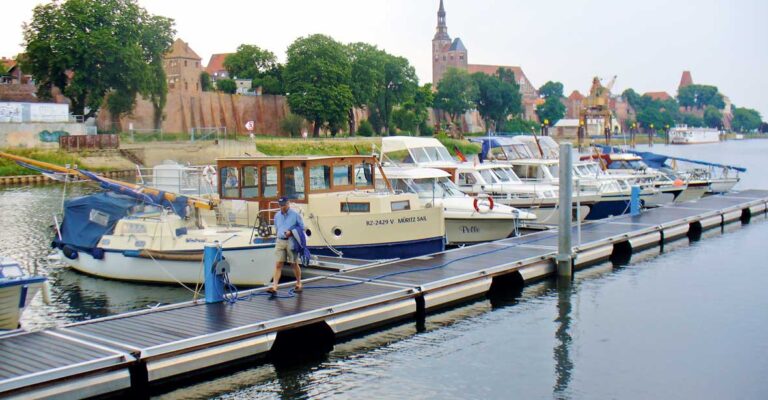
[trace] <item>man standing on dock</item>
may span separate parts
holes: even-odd
[[[297,257],[292,248],[290,240],[293,234],[292,229],[296,228],[304,231],[304,225],[300,214],[296,211],[290,208],[289,198],[281,197],[278,201],[280,208],[274,219],[277,237],[275,246],[276,252],[276,262],[272,285],[267,291],[273,294],[277,292],[283,264],[287,262],[292,264],[296,281],[295,292],[302,292],[301,273]]]

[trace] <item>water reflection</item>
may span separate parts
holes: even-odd
[[[554,349],[555,373],[556,382],[553,388],[555,399],[567,398],[567,392],[574,368],[574,364],[570,356],[570,347],[572,342],[572,338],[570,333],[572,304],[571,300],[573,293],[573,282],[571,277],[558,277],[556,282],[557,292],[557,307],[558,315],[555,321],[557,325],[555,333],[556,342],[557,344]]]

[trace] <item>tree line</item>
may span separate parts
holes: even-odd
[[[420,85],[414,69],[407,60],[366,43],[341,43],[328,36],[317,34],[299,38],[288,47],[286,64],[279,64],[274,53],[252,44],[243,44],[223,62],[231,77],[249,80],[265,94],[284,94],[293,114],[285,122],[286,130],[295,133],[304,129],[303,120],[311,121],[315,137],[323,128],[334,134],[345,130],[351,134],[394,134],[397,130],[432,135],[433,127],[428,124],[428,108],[436,108],[449,117],[448,129],[461,132],[461,116],[469,110],[477,110],[489,129],[500,131],[529,131],[539,125],[523,118],[522,96],[512,70],[501,68],[491,75],[450,68],[435,88],[430,84]],[[51,99],[54,86],[70,99],[74,114],[93,117],[105,104],[116,122],[134,109],[137,96],[141,96],[153,103],[155,128],[160,126],[168,89],[162,59],[171,46],[175,32],[173,19],[150,14],[134,0],[67,0],[35,6],[31,22],[23,24],[25,52],[18,60],[37,82],[39,99]],[[644,126],[660,127],[682,123],[694,126],[722,126],[723,98],[715,86],[691,85],[680,90],[677,99],[657,100],[628,89],[622,95],[636,111],[636,122]],[[539,89],[541,99],[536,110],[539,120],[553,125],[565,115],[563,85],[558,82],[548,82]],[[734,107],[732,124],[735,130],[750,131],[760,127],[763,118],[754,110]],[[236,86],[233,80],[220,79],[215,83],[218,90],[234,93]],[[368,119],[356,126],[355,112],[359,109],[367,109]],[[201,85],[204,91],[214,87],[208,75],[202,74]],[[700,110],[700,117],[685,110]]]
[[[726,106],[724,98],[716,86],[694,84],[679,88],[677,98],[656,99],[648,95],[640,95],[631,88],[624,91],[621,96],[635,109],[636,117],[634,121],[629,121],[629,124],[640,128],[660,130],[680,124],[696,127],[705,127],[721,129],[724,127],[724,117],[723,112]],[[731,129],[738,132],[748,132],[760,129],[762,118],[758,111],[731,105]]]

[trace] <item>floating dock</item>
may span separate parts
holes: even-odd
[[[187,379],[193,374],[275,352],[299,335],[306,346],[320,345],[324,337],[331,340],[401,319],[422,318],[434,309],[484,294],[491,290],[505,290],[509,284],[520,284],[554,274],[558,238],[555,230],[461,248],[419,258],[378,263],[339,263],[330,276],[306,279],[304,293],[290,295],[286,285],[278,297],[266,297],[263,288],[238,293],[238,301],[208,304],[189,302],[67,325],[60,328],[36,332],[11,333],[0,337],[0,398],[88,397],[114,393],[144,393],[151,386],[178,379]],[[578,268],[685,237],[698,237],[702,231],[734,222],[748,222],[752,216],[767,213],[768,191],[748,190],[704,198],[695,202],[670,205],[646,211],[636,218],[628,215],[590,223],[574,229],[574,266]]]

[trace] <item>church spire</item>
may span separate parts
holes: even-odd
[[[443,0],[440,1],[439,9],[437,15],[437,31],[434,40],[445,40],[450,41],[450,38],[447,32],[446,18],[446,14],[443,2]]]

